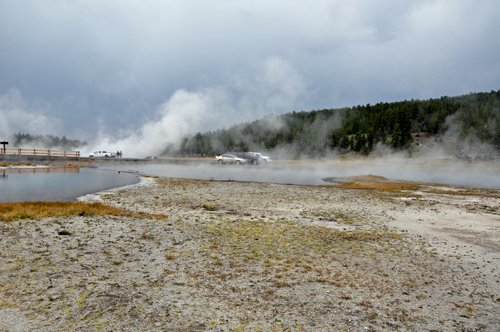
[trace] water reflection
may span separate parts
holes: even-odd
[[[47,201],[70,201],[79,196],[99,191],[131,184],[136,183],[139,181],[136,175],[127,173],[119,173],[115,171],[111,171],[83,168],[64,168],[36,168],[10,169],[2,171],[2,178],[7,181],[0,181],[0,202]]]
[[[79,173],[80,171],[80,167],[35,167],[37,168],[31,167],[26,167],[24,168],[14,168],[6,169],[2,170],[3,174],[10,173],[64,173]]]

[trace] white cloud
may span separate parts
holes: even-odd
[[[61,120],[45,114],[51,110],[44,102],[29,102],[24,99],[19,90],[14,88],[9,90],[4,94],[0,96],[0,132],[8,134],[13,134],[19,132],[24,133],[47,134],[53,134],[59,132],[61,128]]]

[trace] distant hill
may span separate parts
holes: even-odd
[[[415,138],[421,133],[438,137],[449,135],[456,137],[456,155],[462,155],[465,151],[478,150],[482,153],[499,155],[500,147],[500,90],[482,93],[474,93],[453,97],[444,96],[438,99],[402,101],[398,102],[361,105],[343,108],[294,112],[276,116],[267,116],[253,122],[238,124],[227,129],[221,129],[184,137],[178,150],[168,150],[165,154],[190,155],[206,155],[210,156],[228,151],[268,151],[285,152],[294,157],[305,157],[326,156],[329,152],[342,153],[351,152],[368,155],[377,147],[384,146],[393,150],[410,150],[416,146]]]

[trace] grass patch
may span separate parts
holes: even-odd
[[[395,247],[405,238],[402,233],[381,228],[375,228],[367,230],[363,229],[352,231],[342,231],[321,227],[300,225],[293,222],[284,220],[272,223],[260,221],[237,220],[239,221],[223,221],[209,228],[212,244],[209,248],[216,248],[218,252],[234,259],[245,261],[253,260],[266,264],[272,263],[272,260],[278,260],[302,257],[309,255],[316,257],[322,254],[329,254],[349,251],[358,253],[369,250],[378,251],[385,246]]]
[[[336,182],[341,182],[337,185],[328,185],[324,187],[330,187],[350,189],[367,189],[388,191],[409,190],[415,190],[420,189],[421,183],[398,181],[392,181],[380,176],[368,175],[364,175],[360,176],[350,177],[344,178],[340,178],[332,179]]]
[[[215,206],[211,206],[206,204],[204,206],[203,204],[203,208],[206,210],[211,211],[216,211],[217,209],[217,207]]]
[[[16,202],[14,203],[0,203],[0,221],[11,221],[27,219],[40,219],[50,217],[70,216],[77,215],[101,216],[108,215],[134,217],[152,219],[165,219],[169,217],[159,214],[150,214],[142,212],[134,212],[98,203],[70,202]]]
[[[18,162],[14,163],[8,162],[2,162],[0,165],[0,167],[17,166],[36,166],[35,164],[29,163]]]

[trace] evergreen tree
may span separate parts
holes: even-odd
[[[367,146],[370,152],[372,150],[374,145],[375,139],[375,131],[373,127],[370,127],[367,134]]]
[[[340,148],[346,150],[348,149],[350,145],[350,141],[348,136],[346,132],[344,131],[343,130],[342,135],[339,145]]]
[[[383,145],[387,144],[387,133],[384,128],[383,130],[382,128],[381,136],[381,140],[382,144],[385,144]]]
[[[370,150],[368,146],[367,145],[363,145],[363,146],[360,151],[361,154],[365,156],[368,156],[370,154]]]
[[[398,122],[396,124],[393,131],[392,130],[391,137],[390,146],[396,149],[399,149],[403,147],[403,135]]]

